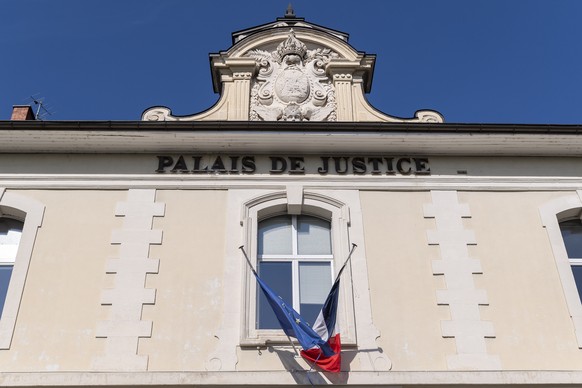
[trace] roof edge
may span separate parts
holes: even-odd
[[[268,122],[246,121],[161,121],[155,122],[130,120],[132,121],[0,121],[0,131],[11,130],[92,131],[169,131],[238,131],[261,132],[265,131],[286,132],[392,132],[396,131],[401,132],[460,133],[476,133],[563,134],[582,134],[582,125],[578,124],[511,124],[489,123],[418,123],[364,122]]]

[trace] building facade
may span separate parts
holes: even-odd
[[[450,124],[436,111],[419,111],[410,119],[392,117],[373,108],[364,97],[371,87],[375,57],[350,47],[347,34],[307,22],[290,11],[274,22],[233,33],[233,47],[210,56],[213,84],[220,98],[214,107],[192,116],[175,116],[166,106],[147,109],[139,122],[49,122],[32,120],[27,107],[15,107],[14,119],[0,124],[0,386],[15,387],[147,386],[202,386],[331,384],[394,386],[582,386],[582,304],[579,296],[582,280],[582,139],[580,126]],[[315,318],[334,278],[355,243],[356,247],[342,277],[337,326],[343,341],[341,374],[321,372],[299,357],[261,299],[250,265],[305,317]]]

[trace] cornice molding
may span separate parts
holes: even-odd
[[[259,187],[272,190],[285,190],[288,185],[301,184],[307,190],[332,189],[336,190],[411,191],[449,190],[482,191],[573,191],[580,190],[581,182],[579,178],[555,177],[510,177],[488,176],[475,177],[467,176],[433,176],[413,177],[341,176],[328,176],[324,178],[312,175],[290,176],[248,176],[210,175],[139,174],[0,174],[3,187],[10,189],[69,189],[73,190],[102,189],[154,188],[161,189],[200,190],[211,189],[215,190],[248,189]]]
[[[376,154],[407,154],[469,156],[582,156],[582,125],[512,125],[490,124],[414,124],[392,123],[309,123],[229,122],[87,122],[22,122],[2,121],[0,125],[0,153],[122,153],[196,152],[267,153],[279,152],[309,154],[327,153]]]

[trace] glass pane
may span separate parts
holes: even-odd
[[[574,274],[575,283],[576,283],[580,299],[582,302],[582,266],[572,266],[573,276]]]
[[[292,239],[291,218],[288,216],[279,216],[264,220],[259,223],[258,238],[258,255],[283,254],[292,254]]]
[[[315,217],[305,216],[299,216],[297,222],[298,244],[298,254],[303,255],[331,254],[331,231],[330,222]]]
[[[291,262],[259,262],[259,275],[263,281],[277,293],[287,303],[292,305],[292,269]],[[257,312],[257,329],[280,329],[278,321],[261,289],[257,286],[258,299]]]
[[[325,300],[332,286],[331,263],[327,262],[299,262],[300,304],[300,315],[311,324],[313,324],[318,315]]]
[[[19,245],[22,232],[23,223],[14,219],[4,218],[0,218],[0,263],[14,263]]]
[[[9,283],[12,272],[13,267],[11,264],[6,266],[0,266],[0,319],[5,301]]]
[[[579,220],[572,220],[568,221],[560,222],[560,227],[562,234],[563,239],[569,258],[582,258],[582,222]]]

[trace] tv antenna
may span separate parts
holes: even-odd
[[[32,103],[36,106],[34,113],[35,120],[40,120],[42,121],[47,115],[51,115],[54,113],[50,111],[50,107],[49,104],[45,103],[44,98],[45,97],[37,97],[39,93],[30,96],[30,99]]]

